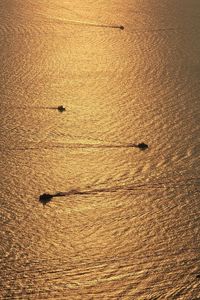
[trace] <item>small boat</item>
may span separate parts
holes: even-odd
[[[52,194],[44,193],[45,194],[41,194],[39,198],[39,201],[44,205],[51,201],[53,197],[53,195]]]
[[[138,148],[142,150],[146,150],[148,147],[148,145],[142,142],[143,143],[139,143],[137,146]]]
[[[118,27],[122,30],[124,30],[124,26],[122,25],[121,25]]]
[[[66,110],[64,106],[62,105],[60,106],[58,106],[57,109],[61,112],[62,112]]]

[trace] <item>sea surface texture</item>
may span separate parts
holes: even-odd
[[[167,299],[194,300],[200,299],[200,163],[199,159],[200,145],[200,1],[196,0],[72,0],[0,0],[0,172],[1,176],[0,191],[0,299],[17,299],[40,300],[48,299],[87,300],[163,300]],[[54,196],[43,203],[38,199],[44,192]],[[137,145],[143,142],[150,146],[143,151]],[[65,106],[65,111],[58,111],[57,106]]]

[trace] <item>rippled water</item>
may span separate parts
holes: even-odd
[[[200,110],[200,2],[193,0],[158,1],[118,0],[105,1],[55,0],[0,0],[0,65],[1,69],[0,120],[0,171],[1,175],[0,194],[0,299],[122,299],[135,300],[172,299],[195,300],[200,299],[200,220],[199,214],[200,172],[199,154]],[[39,201],[39,196],[44,193],[57,194],[44,206]],[[141,142],[147,143],[150,147],[144,151],[133,146]],[[56,108],[61,104],[67,109],[61,113]],[[118,26],[125,26],[123,31]]]

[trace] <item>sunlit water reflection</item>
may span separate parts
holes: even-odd
[[[1,231],[0,255],[0,299],[174,299],[195,300],[200,298],[199,197],[199,129],[200,31],[199,27],[200,5],[197,1],[128,1],[65,1],[2,0],[0,4],[1,84],[0,152],[1,194],[0,216]],[[55,196],[44,206],[39,201],[39,196],[45,192]],[[135,146],[144,141],[149,147],[143,151]],[[62,104],[66,110],[61,112],[57,109]]]

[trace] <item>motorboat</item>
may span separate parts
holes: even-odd
[[[63,112],[66,110],[64,106],[62,105],[57,107],[58,111]]]
[[[142,150],[146,150],[148,147],[148,145],[142,142],[142,143],[137,144],[137,147]]]

